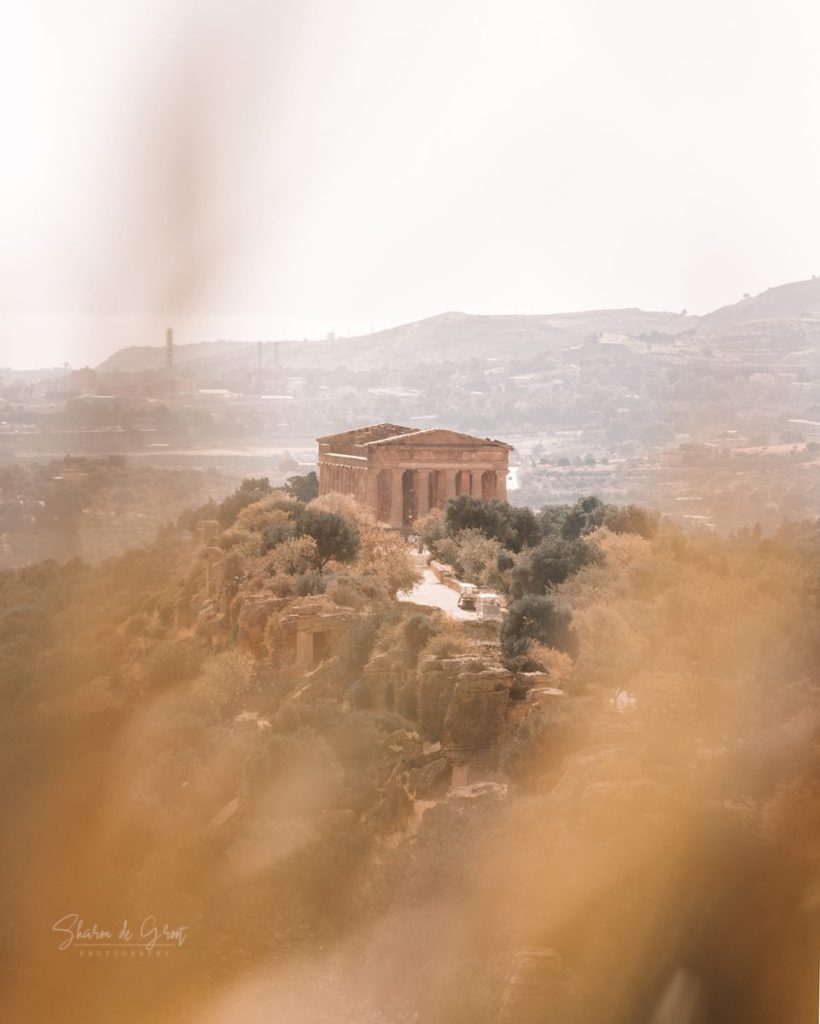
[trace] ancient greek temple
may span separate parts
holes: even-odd
[[[421,430],[387,423],[382,423],[320,438],[318,460],[321,494],[336,492],[352,495],[373,513],[379,522],[397,529],[411,530],[415,521],[433,508],[442,508],[449,498],[464,494],[489,499],[506,500],[506,483],[510,446],[503,442],[438,428]]]

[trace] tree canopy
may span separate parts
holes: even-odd
[[[503,653],[509,659],[525,657],[531,640],[572,655],[577,649],[577,640],[571,627],[572,615],[570,610],[551,597],[529,594],[511,604],[500,631],[500,640]]]
[[[340,514],[307,506],[298,516],[296,528],[298,536],[310,536],[316,542],[316,552],[314,558],[315,569],[321,573],[328,561],[349,562],[356,558],[360,548],[360,535],[356,526]]]
[[[286,482],[284,489],[287,494],[300,501],[307,503],[318,497],[319,493],[319,481],[315,471],[311,471],[304,475],[294,475],[289,477]]]

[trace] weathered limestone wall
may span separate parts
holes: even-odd
[[[467,766],[480,772],[489,772],[497,769],[500,751],[509,734],[508,718],[511,702],[510,691],[514,676],[501,667],[486,669],[478,673],[464,672],[459,675],[444,721],[442,743],[443,749],[455,767]]]
[[[264,647],[269,657],[280,667],[306,673],[339,653],[342,648],[347,627],[358,618],[357,613],[341,608],[325,596],[287,599],[281,612],[268,619],[265,629]]]
[[[421,736],[431,743],[440,743],[442,756],[452,765],[456,784],[485,778],[497,770],[501,753],[522,720],[536,704],[535,696],[557,694],[561,691],[545,689],[546,677],[536,672],[525,676],[511,673],[488,657],[471,654],[448,658],[426,657],[413,669],[403,668],[392,651],[375,653],[362,673],[363,706],[376,709],[387,708],[416,719]]]

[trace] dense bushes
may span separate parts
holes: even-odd
[[[227,528],[233,524],[242,510],[248,506],[266,497],[271,494],[272,489],[268,478],[245,478],[235,492],[227,497],[219,506],[217,513],[217,519],[222,526]]]
[[[398,534],[378,527],[370,515],[350,497],[339,494],[328,494],[307,504],[281,491],[271,491],[249,503],[248,498],[266,490],[266,481],[247,480],[228,501],[234,519],[218,540],[221,548],[243,557],[249,572],[259,570],[270,577],[269,588],[281,596],[316,594],[325,590],[325,576],[343,565],[356,566],[356,571],[371,580],[382,595],[394,596],[397,591],[409,589],[417,579],[417,572],[407,545]]]
[[[518,598],[526,594],[543,594],[559,585],[582,568],[603,560],[603,555],[595,546],[578,540],[568,540],[558,534],[543,539],[536,547],[527,549],[513,564],[507,576],[509,593]]]
[[[594,496],[581,497],[574,505],[548,506],[536,517],[530,509],[514,507],[499,501],[487,501],[463,495],[449,501],[443,513],[434,511],[419,522],[419,535],[437,559],[453,566],[460,578],[480,585],[499,589],[513,597],[547,593],[584,567],[600,562],[601,554],[592,540],[596,531],[603,529],[619,534],[633,534],[646,538],[653,537],[657,529],[657,515],[635,506],[619,507],[607,505]]]
[[[531,509],[515,507],[496,500],[484,500],[464,494],[448,501],[445,511],[445,527],[448,535],[453,536],[465,530],[477,530],[487,538],[496,540],[506,549],[517,552],[523,548],[537,542],[539,535],[538,523]]]
[[[399,715],[416,716],[424,740],[441,740],[457,676],[433,670],[395,689],[395,715],[364,710],[372,693],[355,683],[375,643],[408,682],[417,658],[459,655],[491,641],[490,635],[389,603],[386,595],[411,569],[402,540],[372,526],[345,498],[320,499],[311,506],[355,525],[361,541],[355,561],[315,572],[312,535],[296,536],[304,505],[272,494],[236,515],[228,554],[172,542],[95,567],[49,564],[0,575],[0,804],[6,824],[0,866],[22,893],[58,891],[70,907],[120,908],[124,892],[133,906],[165,912],[191,927],[190,953],[168,959],[168,992],[201,991],[205,1001],[275,963],[282,985],[258,984],[263,1000],[299,981],[289,1006],[262,1007],[271,1019],[298,1020],[305,1000],[337,1020],[494,1023],[509,963],[565,958],[589,1019],[648,1020],[685,963],[722,999],[715,1020],[791,1020],[806,1016],[778,1010],[796,952],[816,968],[805,901],[817,874],[818,547],[814,530],[769,542],[688,535],[670,528],[647,540],[644,517],[625,510],[617,523],[596,503],[539,516],[539,537],[516,552],[473,524],[438,539],[497,553],[496,571],[549,589],[514,600],[500,638],[513,668],[545,667],[565,695],[537,689],[503,707],[516,734],[501,756],[501,781],[458,790],[412,817],[410,777],[442,760]],[[268,597],[267,589],[327,584],[328,601],[364,612],[345,638],[344,690],[312,694],[274,677],[271,664],[211,633],[207,648],[172,626],[169,612],[203,591],[207,554],[221,560],[228,587]],[[39,974],[42,941],[21,942],[8,989]],[[134,1013],[141,1019],[171,1019],[152,991]],[[771,980],[770,999],[757,1016],[739,1003],[766,990],[761,977]],[[32,988],[9,1009],[8,1020],[26,1019]],[[13,927],[29,908],[25,899],[7,915]],[[482,998],[462,994],[479,974]],[[46,845],[41,837],[58,835],[72,841]],[[647,938],[665,938],[649,957]]]
[[[511,660],[525,658],[531,641],[571,654],[577,651],[577,639],[571,628],[572,616],[570,611],[551,597],[531,594],[511,603],[500,630],[501,647],[506,658]]]

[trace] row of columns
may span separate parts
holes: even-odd
[[[366,483],[367,475],[365,467],[353,467],[340,464],[323,463],[321,467],[321,493],[335,492],[348,494],[363,502],[366,500]]]
[[[321,464],[320,493],[337,492],[349,494],[370,508],[378,520],[396,528],[407,527],[430,511],[431,507],[443,507],[448,500],[462,494],[488,498],[497,497],[505,501],[506,487],[498,482],[504,478],[498,470],[462,469],[455,468],[435,469],[383,468],[370,475],[365,467],[356,467],[325,462]],[[492,474],[492,479],[485,477],[485,473]]]
[[[496,470],[476,471],[452,469],[436,470],[420,470],[396,468],[391,470],[380,470],[384,474],[389,474],[390,481],[389,488],[390,497],[389,522],[392,527],[405,527],[427,514],[432,506],[443,507],[448,500],[462,494],[468,494],[477,497],[498,497],[498,476]],[[493,473],[491,493],[485,493],[484,472]],[[377,518],[385,518],[382,509],[377,509]],[[380,494],[384,494],[385,488],[383,483],[379,489]],[[431,502],[431,488],[433,493]]]

